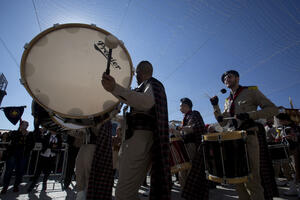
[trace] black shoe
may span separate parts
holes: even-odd
[[[28,194],[29,193],[34,189],[35,185],[35,184],[32,183],[27,190]]]
[[[143,183],[142,186],[146,187],[150,187],[149,186],[147,183]]]
[[[3,187],[2,191],[1,189],[1,194],[6,194],[8,187]]]

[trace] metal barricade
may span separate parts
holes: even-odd
[[[68,144],[66,143],[62,143],[62,147],[58,153],[57,154],[56,159],[55,168],[50,175],[50,177],[53,176],[58,176],[59,178],[59,182],[62,182],[64,178],[65,174],[67,161],[68,155]],[[42,144],[40,143],[35,143],[35,147],[33,149],[30,153],[30,155],[28,159],[27,167],[26,168],[24,177],[33,177],[37,169],[37,165],[39,160],[40,153],[42,149]],[[1,181],[4,174],[5,164],[5,161],[1,160],[2,156],[0,156],[0,167]],[[0,142],[0,155],[2,155],[6,150],[6,146],[10,143],[6,142]],[[4,167],[1,167],[1,164],[4,165]]]

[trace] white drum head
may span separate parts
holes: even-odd
[[[94,48],[94,44],[100,41],[104,42],[105,38],[109,33],[101,29],[94,26],[82,24],[63,24],[46,30],[35,37],[30,43],[23,53],[21,65],[21,77],[27,90],[36,101],[45,108],[52,111],[62,117],[75,118],[88,118],[106,113],[110,111],[119,103],[118,99],[108,92],[103,89],[101,82],[101,78],[106,69],[107,62],[107,58]],[[117,83],[124,87],[129,88],[131,84],[133,72],[132,62],[129,53],[123,45],[120,45],[112,51],[112,61],[110,70],[110,74],[114,77]],[[108,48],[103,46],[103,53],[108,52]]]

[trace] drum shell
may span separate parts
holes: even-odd
[[[170,150],[171,154],[170,159],[171,172],[172,174],[176,173],[180,171],[189,170],[191,167],[191,163],[189,154],[182,139],[177,137],[178,138],[170,138]]]
[[[208,134],[203,136],[203,149],[205,162],[206,172],[209,180],[221,183],[231,183],[233,184],[246,182],[248,178],[250,172],[249,167],[248,154],[246,146],[246,137],[245,132],[236,131],[238,132],[218,133],[214,133],[211,135]]]

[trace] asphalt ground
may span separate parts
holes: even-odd
[[[61,200],[65,199],[67,200],[71,200],[75,199],[76,195],[75,188],[75,181],[73,181],[68,190],[63,190],[62,184],[60,183],[58,178],[50,178],[47,183],[47,190],[42,192],[42,182],[39,182],[37,188],[28,194],[27,191],[29,180],[28,178],[24,178],[24,182],[19,187],[20,190],[17,194],[12,191],[12,187],[11,185],[5,195],[0,195],[0,199],[7,200],[16,200],[14,199],[23,200],[52,200],[50,199]],[[215,200],[229,200],[238,199],[238,197],[233,186],[231,185],[217,185],[216,189],[210,189],[210,199]],[[289,197],[284,195],[283,193],[288,190],[288,186],[279,187],[280,197],[273,198],[276,200],[298,200],[297,196]],[[175,181],[172,190],[172,200],[181,200],[180,193],[180,185]],[[149,188],[142,186],[139,191],[140,199],[143,200],[147,200],[149,197],[145,196]],[[115,185],[113,189],[113,197],[114,197]],[[117,181],[115,179],[115,184],[116,186]],[[147,181],[149,185],[149,177]],[[0,189],[2,189],[2,186],[0,186]],[[13,180],[10,181],[13,183]]]

